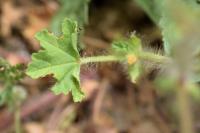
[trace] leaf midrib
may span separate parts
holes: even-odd
[[[29,69],[29,73],[34,73],[40,71],[38,72],[43,71],[46,69],[50,68],[54,69],[56,67],[62,67],[66,65],[69,65],[74,64],[75,65],[77,63],[73,62],[68,62],[70,63],[65,63],[61,64],[53,65],[39,69],[38,69],[34,71],[30,71]]]
[[[62,53],[66,55],[66,56],[70,56],[71,58],[75,58],[73,56],[69,54],[58,46],[59,47],[55,46],[57,45],[51,44],[52,43],[45,40],[47,39],[39,38],[38,38],[41,44],[43,43],[41,42],[45,43],[45,45],[55,48],[57,51]],[[60,38],[56,38],[57,44],[59,39]],[[44,49],[48,51],[48,49],[44,47]],[[48,32],[48,34],[49,34],[49,33]],[[50,36],[51,36],[51,35],[50,34]],[[59,45],[59,44],[58,43],[58,45]],[[42,45],[42,47],[43,47],[43,46]]]

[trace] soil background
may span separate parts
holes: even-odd
[[[74,103],[69,95],[66,96],[62,95],[56,96],[49,90],[55,82],[51,76],[34,80],[29,77],[25,77],[17,86],[23,88],[27,94],[26,100],[24,100],[21,110],[22,129],[26,133],[173,133],[178,132],[177,120],[177,116],[174,110],[175,105],[174,100],[175,98],[173,94],[162,95],[157,92],[157,89],[152,82],[158,73],[158,70],[150,67],[140,78],[137,84],[131,83],[126,72],[126,68],[118,63],[103,63],[99,64],[91,64],[83,66],[81,72],[81,85],[86,96],[85,100],[80,103]],[[106,54],[110,47],[112,41],[120,37],[128,37],[132,34],[137,34],[142,40],[144,48],[158,52],[162,52],[162,40],[160,31],[140,7],[135,4],[133,0],[92,0],[89,9],[89,24],[85,26],[85,33],[82,39],[85,44],[85,48],[81,52],[82,56],[99,55]],[[30,60],[31,54],[38,51],[40,48],[39,44],[34,38],[34,34],[44,28],[48,28],[53,17],[60,7],[58,0],[0,0],[0,56],[4,58],[12,64],[22,63],[26,66]],[[13,114],[5,106],[0,107],[0,133],[13,133]],[[4,89],[1,84],[0,89]]]

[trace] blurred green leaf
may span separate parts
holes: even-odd
[[[0,90],[0,105],[6,104],[10,109],[14,109],[13,108],[18,99],[17,100],[13,94],[13,93],[15,90],[14,86],[15,86],[17,82],[18,82],[24,77],[23,66],[23,65],[18,64],[20,65],[11,66],[7,61],[2,58],[0,58],[0,80],[3,84],[3,88],[4,89]]]
[[[137,55],[142,49],[141,40],[137,37],[134,35],[133,35],[129,38],[131,39],[125,39],[114,41],[112,45],[112,49],[114,52],[114,53],[118,54],[122,54],[126,55],[129,54],[133,54]]]
[[[88,13],[89,1],[91,0],[59,0],[60,2],[61,7],[60,8],[53,18],[51,25],[51,28],[53,32],[57,35],[60,35],[61,33],[61,28],[60,24],[65,17],[66,19],[66,17],[73,20],[77,21],[79,26],[82,28],[84,25],[88,23]]]
[[[200,76],[199,66],[200,62],[199,58],[200,52],[200,39],[199,41],[200,31],[199,27],[200,19],[200,11],[199,4],[194,0],[162,0],[164,1],[156,0],[151,1],[145,0],[136,0],[139,5],[144,9],[157,24],[161,28],[163,37],[164,47],[165,52],[168,56],[172,56],[176,63],[176,65],[181,72],[188,76],[190,80],[195,81],[200,81]]]
[[[189,84],[188,86],[188,90],[191,97],[195,100],[199,102],[200,100],[200,89],[198,85],[194,84]]]
[[[159,25],[162,31],[164,46],[165,53],[169,55],[170,53],[171,55],[173,47],[177,44],[180,40],[184,38],[188,38],[190,37],[186,35],[191,31],[188,31],[189,28],[192,32],[192,29],[196,27],[196,30],[193,30],[196,32],[198,28],[200,20],[200,15],[199,17],[200,11],[199,4],[194,0],[162,0],[164,1],[158,0],[151,0],[153,1],[145,0],[136,0],[136,1],[147,13],[157,25]]]
[[[177,80],[175,78],[166,76],[163,75],[163,76],[160,75],[159,77],[155,79],[154,83],[157,88],[159,88],[159,91],[162,93],[171,93],[175,91],[174,86],[176,86],[177,82]]]
[[[173,0],[175,1],[169,0],[170,1],[164,0],[162,17],[160,22],[160,26],[162,30],[164,40],[164,44],[166,48],[166,50],[168,54],[171,53],[174,46],[180,44],[178,43],[183,43],[183,40],[190,39],[192,35],[196,37],[196,33],[194,32],[198,32],[197,35],[199,35],[199,31],[200,31],[197,27],[199,27],[200,17],[200,11],[199,4],[197,7],[197,3],[195,1],[187,0]],[[192,43],[192,41],[191,41],[187,43]],[[193,44],[189,44],[187,45],[191,45]]]
[[[160,20],[162,14],[161,9],[162,9],[160,3],[161,5],[161,0],[135,0],[137,4],[141,6],[143,9],[149,16],[154,22],[158,24]]]

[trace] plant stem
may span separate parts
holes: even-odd
[[[170,58],[165,56],[159,55],[153,53],[147,52],[141,52],[143,53],[139,54],[139,58],[142,58],[140,59],[150,61],[156,63],[162,63],[160,64],[170,62]]]
[[[109,62],[118,61],[127,60],[127,56],[122,55],[124,56],[109,55],[105,55],[107,56],[99,56],[85,57],[80,59],[80,64],[85,64],[95,62]],[[170,58],[164,56],[158,55],[151,53],[147,52],[143,52],[138,55],[141,60],[145,60],[154,62],[155,63],[165,63],[170,61]]]
[[[184,82],[186,81],[181,81],[178,86],[177,95],[177,100],[179,107],[179,113],[180,113],[179,115],[180,119],[179,117],[180,123],[180,132],[183,133],[194,133],[193,125],[193,121],[192,119],[189,100],[186,84]]]
[[[121,58],[117,56],[112,55],[108,55],[106,56],[97,56],[89,57],[81,58],[80,62],[82,63],[80,64],[85,64],[93,62],[110,62],[123,60],[125,58]]]
[[[15,131],[17,133],[21,133],[21,126],[20,113],[20,106],[19,108],[18,104],[14,113],[14,115],[15,121],[14,119]]]

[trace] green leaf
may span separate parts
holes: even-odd
[[[47,76],[45,75],[53,74],[54,78],[57,79],[57,82],[52,89],[55,94],[68,94],[68,92],[72,92],[73,100],[76,102],[80,101],[83,99],[84,95],[80,88],[80,81],[79,77],[80,69],[79,59],[80,59],[79,53],[77,49],[77,39],[78,35],[77,30],[77,23],[71,20],[67,19],[65,19],[62,24],[62,31],[63,35],[61,37],[57,37],[51,33],[50,33],[46,30],[42,30],[42,31],[36,34],[36,39],[40,41],[40,45],[44,49],[39,51],[39,52],[32,55],[32,61],[29,65],[27,70],[27,74],[33,78],[37,78]]]
[[[162,10],[162,17],[160,21],[160,26],[162,30],[164,44],[165,50],[168,55],[172,54],[174,47],[182,43],[186,40],[191,40],[187,42],[190,46],[195,45],[191,43],[196,43],[197,46],[199,42],[200,41],[196,41],[199,37],[199,33],[200,31],[198,27],[199,27],[200,15],[200,10],[199,5],[195,2],[197,1],[189,0],[173,0],[175,1],[168,0],[164,0],[162,6],[161,4]],[[185,39],[188,38],[190,39]]]
[[[190,94],[192,98],[198,102],[200,101],[200,89],[198,85],[196,84],[189,84],[188,87],[189,94]]]
[[[14,66],[10,65],[6,60],[0,57],[0,82],[4,83],[3,84],[3,88],[4,89],[0,90],[0,106],[5,104],[6,105],[11,109],[14,108],[16,102],[19,102],[19,98],[18,100],[14,94],[13,96],[13,92],[16,91],[16,87],[13,87],[24,77],[23,66],[24,65],[19,64]],[[20,95],[19,92],[18,94]]]
[[[132,82],[136,82],[136,81],[138,78],[141,72],[141,66],[139,62],[136,63],[131,65],[129,65],[128,71]]]
[[[113,42],[112,47],[112,51],[113,49],[114,53],[118,54],[122,54],[126,55],[129,54],[133,54],[137,55],[141,50],[142,49],[141,45],[141,41],[137,36],[133,35],[129,38],[131,39],[126,40],[128,39],[120,40]]]
[[[4,105],[4,104],[8,106],[9,108],[13,106],[14,106],[14,102],[13,98],[14,98],[12,94],[12,90],[13,92],[12,88],[7,88],[9,87],[5,88],[2,90],[1,89],[0,96],[0,106]]]
[[[13,86],[14,85],[23,78],[24,75],[23,70],[23,66],[22,64],[18,64],[13,66],[10,65],[7,61],[0,57],[0,81],[1,81],[6,84],[9,84]]]
[[[178,86],[176,85],[177,83],[177,79],[175,77],[163,75],[159,75],[154,81],[154,83],[156,87],[156,88],[160,88],[157,90],[161,93],[166,93],[173,92],[174,90],[174,86]]]
[[[128,71],[130,78],[132,82],[135,82],[139,75],[140,75],[141,69],[140,63],[141,62],[137,61],[138,55],[142,50],[141,41],[137,36],[133,35],[127,40],[121,40],[115,41],[112,45],[112,49],[116,55],[121,57],[121,56],[125,57],[128,65]]]
[[[198,32],[199,27],[198,29],[200,18],[200,10],[199,5],[196,0],[151,0],[153,1],[145,0],[135,0],[152,19],[161,29],[162,31],[164,46],[165,53],[168,55],[172,54],[173,47],[179,43],[186,38],[191,38],[187,36],[189,34],[193,32],[191,31]],[[196,37],[200,35],[195,33]],[[194,39],[189,39],[192,40]]]
[[[135,0],[137,4],[143,8],[143,9],[149,16],[154,22],[158,24],[160,20],[162,13],[161,9],[162,9],[160,6],[161,1],[159,0]]]
[[[52,31],[57,34],[59,35],[61,33],[61,29],[60,24],[65,17],[69,18],[78,22],[79,26],[82,27],[86,24],[88,23],[88,12],[89,2],[90,0],[59,0],[60,2],[61,7],[60,8],[53,18],[51,25]]]

